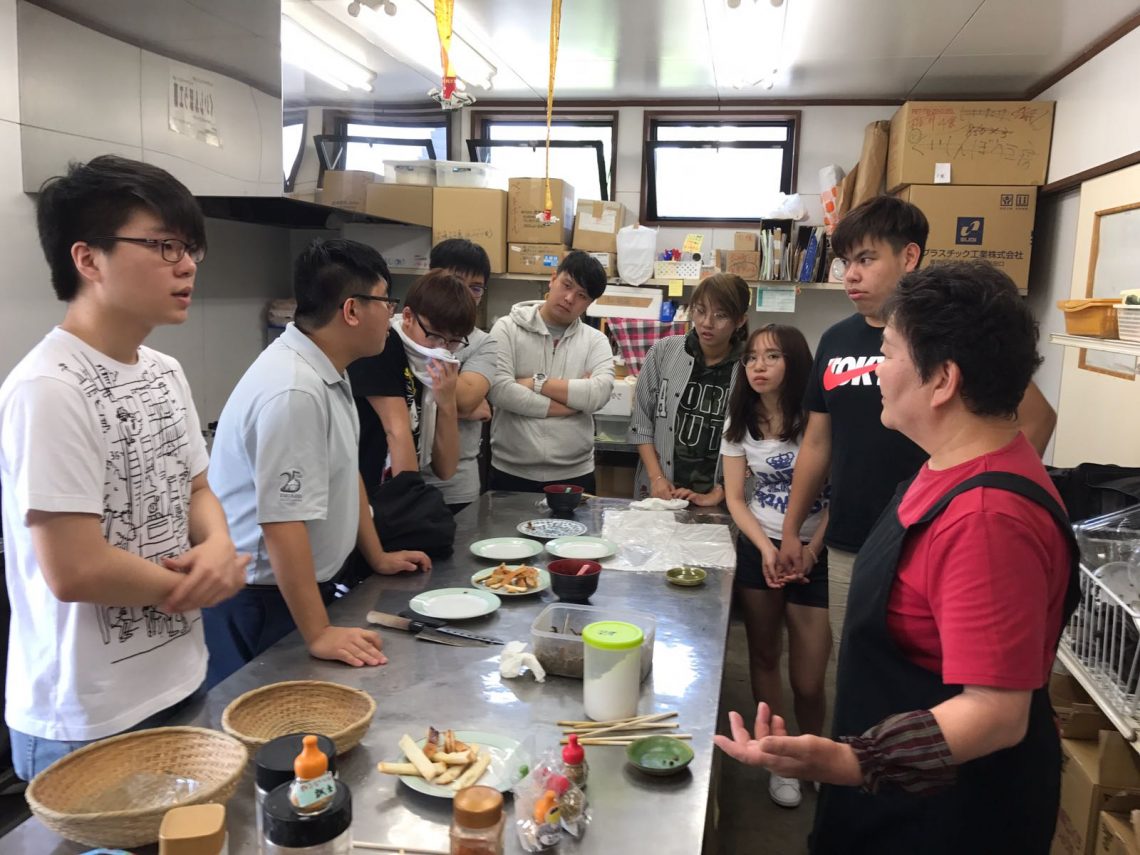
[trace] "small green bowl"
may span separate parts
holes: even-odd
[[[684,566],[672,568],[666,571],[665,575],[668,582],[675,585],[686,587],[700,586],[704,582],[707,576],[707,571],[700,567]]]
[[[692,749],[686,742],[666,735],[652,735],[637,740],[628,746],[626,752],[628,761],[635,767],[646,774],[657,776],[666,776],[678,773],[687,767],[694,757]]]

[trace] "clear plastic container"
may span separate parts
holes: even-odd
[[[396,160],[384,161],[384,182],[391,184],[403,184],[425,186],[436,186],[436,161],[428,160],[402,161]]]
[[[507,182],[497,169],[487,164],[477,162],[437,160],[435,164],[435,185],[443,187],[458,187],[507,190]]]
[[[584,654],[583,703],[585,714],[594,721],[610,721],[636,716],[640,689],[639,667],[640,649],[644,640],[644,634],[635,624],[619,621],[600,621],[588,625],[583,632]]]
[[[546,607],[533,622],[531,633],[535,655],[548,673],[572,678],[581,679],[584,673],[584,649],[581,635],[586,626],[597,621],[612,620],[628,622],[640,628],[645,636],[640,653],[640,681],[644,680],[650,673],[652,666],[656,621],[652,614],[632,609],[554,603]]]

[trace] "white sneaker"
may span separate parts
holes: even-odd
[[[782,807],[791,808],[797,807],[801,802],[800,780],[793,778],[782,777],[773,773],[770,777],[769,788],[769,794],[773,802]]]

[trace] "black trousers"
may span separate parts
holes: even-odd
[[[596,493],[595,476],[593,472],[578,477],[558,479],[544,482],[527,479],[512,475],[492,467],[490,475],[490,489],[503,491],[541,493],[544,487],[559,484],[568,484],[582,487],[586,493]]]

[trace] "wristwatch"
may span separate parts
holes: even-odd
[[[540,372],[536,372],[533,376],[533,392],[540,394],[543,386],[547,378],[547,374]]]

